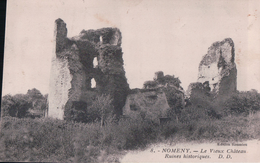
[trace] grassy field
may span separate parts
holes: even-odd
[[[221,119],[200,119],[177,123],[173,121],[163,125],[156,124],[151,121],[125,119],[118,122],[111,122],[100,128],[100,123],[76,123],[46,118],[47,119],[22,119],[7,117],[2,118],[1,123],[0,148],[0,161],[40,161],[63,162],[119,162],[119,158],[129,150],[144,149],[149,145],[153,143],[166,142],[183,142],[196,141],[201,142],[224,141],[240,141],[260,138],[260,112],[246,116],[241,116],[225,117]]]

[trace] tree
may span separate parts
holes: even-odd
[[[27,92],[27,94],[29,98],[34,99],[42,99],[43,97],[43,96],[40,91],[35,88],[31,89],[30,91],[30,88]]]
[[[45,95],[43,96],[40,91],[35,88],[34,88],[30,90],[28,90],[26,95],[27,95],[29,100],[32,104],[32,106],[29,111],[30,112],[29,116],[33,118],[37,117],[41,117],[44,116],[45,112],[47,108],[47,101],[48,95]]]
[[[9,116],[21,118],[26,117],[28,115],[28,111],[32,106],[32,104],[28,98],[28,96],[23,94],[17,94],[13,96],[9,95],[5,95],[2,99],[2,105],[1,105],[3,116]]]
[[[4,96],[3,95],[1,106],[1,116],[10,116],[10,113],[9,113],[11,109],[11,108],[14,104],[14,102],[13,97],[9,94]]]
[[[176,117],[176,119],[178,119],[177,117],[178,113],[179,115],[182,109],[183,109],[184,103],[184,98],[183,100],[184,96],[183,93],[176,89],[177,88],[171,87],[167,87],[163,89],[166,95],[167,101],[171,109],[169,109],[168,114],[169,117],[172,117],[174,114]]]
[[[112,104],[112,100],[110,96],[111,95],[106,95],[102,94],[102,95],[96,97],[92,104],[92,106],[90,108],[92,113],[96,112],[101,121],[101,127],[103,126],[106,119],[113,114],[112,111],[113,109]]]
[[[46,104],[45,103],[45,99],[43,95],[42,95],[40,91],[35,88],[34,88],[30,90],[28,90],[28,91],[26,95],[27,95],[29,100],[31,101],[32,105],[32,109],[35,110],[40,110],[42,109],[42,105]]]
[[[169,85],[170,86],[174,86],[181,89],[183,88],[180,86],[181,82],[178,77],[176,79],[173,74],[171,77],[171,75],[167,75],[163,77],[163,83]]]
[[[237,92],[231,96],[231,98],[226,102],[225,106],[225,110],[226,114],[244,114],[248,115],[249,113],[253,113],[259,110],[260,110],[260,95],[256,90],[252,90],[250,91],[245,91]]]
[[[9,116],[21,118],[26,117],[32,117],[30,118],[40,117],[44,115],[44,112],[47,108],[47,95],[43,96],[40,91],[34,88],[30,90],[28,90],[27,94],[17,94],[13,96],[9,95],[5,95],[2,99],[2,104],[1,106],[3,115],[1,116]]]

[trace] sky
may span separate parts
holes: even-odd
[[[36,88],[44,94],[48,93],[50,76],[51,60],[54,50],[54,21],[59,18],[63,19],[67,25],[68,33],[68,37],[72,37],[78,35],[82,30],[95,29],[106,27],[116,27],[120,29],[122,34],[122,45],[124,64],[127,80],[131,88],[141,88],[144,82],[148,80],[152,80],[156,71],[163,71],[165,75],[174,75],[180,79],[182,83],[182,87],[186,90],[189,84],[197,81],[198,73],[198,67],[203,55],[207,53],[208,48],[216,41],[221,41],[226,38],[232,38],[235,45],[235,60],[238,72],[237,79],[238,90],[243,91],[253,89],[260,91],[260,26],[259,15],[260,1],[256,0],[217,0],[130,0],[29,0],[8,0],[7,5],[6,30],[4,61],[3,88],[2,95],[9,94],[26,93],[28,89]]]

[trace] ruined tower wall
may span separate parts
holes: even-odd
[[[222,41],[213,43],[209,48],[207,54],[203,56],[203,58],[200,63],[199,68],[198,79],[198,83],[192,83],[189,87],[187,94],[189,96],[193,96],[193,94],[199,94],[197,93],[193,93],[191,90],[196,90],[192,88],[194,88],[200,83],[202,84],[201,87],[196,88],[197,92],[200,90],[205,97],[209,95],[219,102],[223,102],[226,98],[237,90],[237,71],[235,61],[235,50],[233,41],[229,38],[227,38]],[[209,90],[206,89],[203,84],[208,82]]]
[[[199,71],[198,82],[204,83],[204,82],[208,81],[212,93],[213,91],[216,95],[220,93],[222,95],[229,94],[235,91],[236,91],[236,78],[237,74],[236,69],[236,65],[234,61],[235,54],[234,45],[232,39],[228,38],[220,42],[216,42],[212,44],[212,46],[208,49],[208,53],[204,56],[199,66]]]
[[[48,116],[60,119],[64,119],[64,111],[73,104],[77,105],[77,103],[86,106],[84,107],[91,105],[91,98],[97,94],[109,94],[112,98],[112,103],[114,107],[114,113],[119,117],[122,113],[122,109],[125,103],[129,86],[126,79],[123,64],[121,44],[121,32],[115,28],[104,28],[96,30],[84,30],[77,36],[71,38],[67,38],[67,31],[66,24],[60,19],[55,20],[55,48],[52,63],[49,96],[49,111]],[[91,79],[95,78],[96,84],[96,91],[91,90]],[[95,57],[97,57],[98,65],[94,68],[93,61]]]
[[[67,91],[71,88],[71,84],[70,82],[72,79],[70,72],[68,68],[68,61],[64,59],[59,59],[57,58],[52,60],[52,65],[50,82],[49,95],[49,109],[50,107],[48,114],[53,117],[60,119],[63,119],[65,105],[68,100],[69,96],[69,92]],[[58,99],[60,100],[55,100]]]
[[[101,84],[97,83],[97,85],[101,85],[101,88],[97,90],[104,92],[102,93],[110,94],[114,100],[113,99],[114,112],[117,116],[122,115],[122,109],[124,106],[126,100],[127,94],[129,87],[127,83],[127,80],[125,76],[125,72],[123,67],[122,50],[120,46],[116,45],[114,41],[113,40],[114,45],[106,44],[107,45],[102,45],[99,50],[98,63],[98,67],[102,73],[104,75],[102,75],[98,77],[102,77],[102,83],[107,83],[105,84]],[[97,79],[98,82],[101,79]]]
[[[51,73],[50,78],[49,93],[48,97],[49,105],[48,116],[54,117],[59,119],[63,119],[65,105],[69,97],[69,93],[68,91],[71,87],[70,81],[73,80],[68,67],[69,63],[66,58],[60,58],[56,55],[60,53],[61,53],[62,49],[66,46],[67,31],[66,24],[61,20],[59,19],[55,21],[54,38],[54,49],[51,64]],[[60,100],[55,100],[58,99]]]
[[[224,92],[229,93],[236,90],[236,84],[232,84],[227,87],[226,86],[226,82],[222,81],[225,77],[225,79],[230,81],[230,83],[236,83],[236,65],[234,61],[235,53],[233,40],[229,38],[227,39],[222,40],[224,41],[213,43],[211,47],[209,47],[208,52],[203,58],[201,62],[200,61],[199,69],[198,82],[204,83],[204,82],[208,81],[211,89],[211,91],[218,93],[220,92]]]

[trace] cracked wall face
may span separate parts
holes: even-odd
[[[220,42],[213,43],[211,47],[209,47],[207,54],[203,56],[203,58],[200,63],[199,67],[199,71],[197,83],[190,84],[187,95],[191,96],[193,88],[197,93],[200,89],[202,95],[203,93],[206,97],[206,93],[210,93],[211,96],[221,101],[220,99],[224,99],[231,94],[237,90],[237,71],[235,62],[235,53],[234,44],[231,38],[227,38]],[[198,86],[199,83],[204,83],[208,82],[210,89],[211,90],[205,89],[202,84],[203,89]]]
[[[76,101],[89,103],[91,95],[102,94],[102,93],[109,94],[113,99],[114,113],[118,116],[122,114],[122,109],[124,105],[129,87],[124,71],[121,44],[121,34],[118,28],[104,28],[96,30],[82,30],[79,35],[71,38],[67,38],[67,30],[66,25],[63,20],[57,19],[55,22],[55,31],[54,35],[55,39],[55,52],[52,59],[51,76],[49,95],[49,111],[48,116],[60,119],[63,119],[66,103]],[[91,88],[91,80],[94,78],[96,82],[96,89]],[[93,61],[95,57],[97,61],[97,65],[94,67]]]
[[[128,95],[127,98],[126,103],[123,109],[123,115],[136,119],[140,118],[143,119],[147,119],[155,121],[159,123],[159,118],[166,117],[167,117],[167,111],[170,107],[167,101],[166,94],[162,91],[158,89],[156,90],[141,90],[137,92]]]
[[[210,82],[209,83],[209,85],[211,89],[212,90],[216,89],[216,86],[221,79],[220,75],[219,75],[221,71],[221,67],[220,70],[217,66],[217,63],[213,63],[209,65],[201,65],[199,69],[199,73],[198,82],[203,83],[206,81]]]
[[[180,110],[184,107],[185,102],[184,101],[184,93],[183,89],[180,85],[179,79],[174,77],[174,75],[164,75],[163,71],[155,72],[155,76],[154,76],[153,80],[144,82],[143,89],[132,89],[127,97],[126,103],[123,109],[123,115],[133,118],[149,119],[159,123],[159,118],[169,118],[171,113],[178,114]]]
[[[52,69],[51,74],[52,78],[50,78],[50,85],[49,90],[50,88],[48,99],[49,97],[49,108],[53,108],[51,109],[49,109],[48,114],[52,116],[53,117],[60,119],[63,119],[64,109],[65,105],[68,100],[68,95],[69,91],[67,91],[71,88],[71,84],[70,82],[72,79],[70,72],[68,68],[68,61],[61,59],[54,59],[56,60],[52,60]],[[58,100],[50,100],[52,99],[60,99]]]

